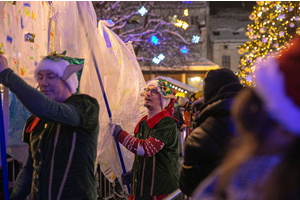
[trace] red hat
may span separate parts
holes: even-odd
[[[293,39],[285,49],[278,55],[279,67],[280,71],[284,74],[284,79],[286,92],[289,97],[291,97],[296,105],[300,106],[300,37],[298,36],[293,38]]]
[[[300,136],[300,125],[299,121],[300,117],[300,50],[300,39],[298,36],[293,38],[290,42],[280,53],[271,55],[264,61],[256,64],[256,69],[254,73],[254,80],[256,84],[255,90],[262,99],[269,114],[272,117],[287,130]]]

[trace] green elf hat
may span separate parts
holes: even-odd
[[[38,75],[39,71],[45,70],[49,70],[55,73],[65,81],[69,88],[72,94],[76,93],[79,85],[79,81],[78,77],[82,76],[80,75],[82,74],[77,74],[79,70],[81,72],[84,64],[84,59],[75,58],[64,56],[66,55],[66,51],[62,52],[64,53],[59,54],[55,51],[54,50],[51,54],[43,58],[39,63],[34,71],[34,76],[37,81],[38,81]]]
[[[153,80],[147,83],[146,88],[147,88],[152,85],[152,86],[156,87],[157,91],[159,92],[161,96],[162,110],[166,108],[169,104],[171,99],[175,98],[175,96],[176,92],[171,88],[170,83],[171,82],[167,82],[164,78],[164,80],[160,79],[156,80]]]
[[[170,82],[167,82],[165,79],[163,80],[159,78],[158,81],[158,85],[160,89],[161,93],[162,93],[164,98],[175,98],[175,95],[176,93],[172,87],[171,89]]]

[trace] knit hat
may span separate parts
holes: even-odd
[[[204,87],[203,94],[205,103],[206,102],[210,101],[218,92],[224,85],[228,85],[226,84],[237,82],[235,83],[240,83],[238,76],[235,75],[230,69],[226,68],[219,68],[221,69],[212,70],[208,72],[204,80]]]
[[[287,130],[297,135],[300,135],[300,125],[299,121],[300,117],[300,46],[300,39],[297,35],[280,53],[271,55],[264,61],[256,63],[256,69],[254,73],[254,80],[256,85],[255,90],[262,99],[269,114],[274,119]]]
[[[162,110],[163,110],[169,105],[170,101],[171,98],[175,98],[175,96],[176,92],[171,88],[170,83],[165,80],[159,79],[157,80],[153,80],[147,83],[146,88],[150,87],[148,86],[152,86],[156,87],[157,91],[160,93],[162,106]],[[174,104],[174,101],[173,102]]]
[[[182,106],[183,104],[184,106],[187,102],[187,99],[184,97],[180,96],[178,100],[178,104]]]
[[[47,56],[42,60],[41,60],[37,66],[34,71],[34,76],[37,81],[38,81],[38,75],[39,71],[45,70],[49,70],[55,73],[65,81],[69,88],[72,94],[76,93],[78,86],[78,78],[76,72],[80,70],[83,67],[84,63],[84,59],[81,59],[73,58],[65,56],[66,52],[65,50],[62,54],[58,54],[55,52]]]

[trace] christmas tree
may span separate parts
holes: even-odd
[[[245,54],[241,59],[239,67],[239,78],[240,76],[244,85],[253,86],[252,78],[251,74],[255,69],[255,61],[262,60],[270,53],[279,52],[282,50],[289,40],[291,40],[295,34],[300,34],[300,24],[299,20],[300,6],[300,1],[257,1],[257,5],[253,7],[253,10],[249,17],[254,22],[248,25],[246,33],[250,40],[242,45],[240,45],[238,50],[239,54]]]

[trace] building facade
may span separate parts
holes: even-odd
[[[153,63],[146,65],[141,64],[141,69],[144,75],[145,81],[147,81],[159,76],[163,76],[172,78],[183,83],[191,86],[201,91],[203,90],[203,84],[204,77],[207,71],[213,69],[219,68],[219,66],[214,63],[207,58],[209,51],[208,50],[209,33],[208,28],[210,23],[209,18],[209,3],[204,1],[195,1],[190,3],[176,2],[160,2],[159,6],[155,8],[155,13],[160,14],[165,13],[171,11],[176,11],[170,18],[170,23],[175,23],[177,19],[181,19],[185,21],[190,25],[185,31],[187,32],[183,36],[187,35],[186,40],[191,39],[191,36],[200,36],[199,43],[195,44],[191,47],[194,50],[189,51],[184,57],[186,61],[177,66],[168,67],[160,65],[156,65]],[[188,10],[188,16],[182,17],[185,10]]]
[[[243,55],[238,53],[238,47],[248,41],[250,39],[245,35],[246,31],[247,25],[251,23],[249,19],[250,11],[243,10],[234,8],[225,8],[215,14],[210,16],[210,22],[211,26],[209,28],[209,48],[208,58],[221,67],[225,67],[230,69],[235,72],[238,72],[238,68],[240,60]]]

